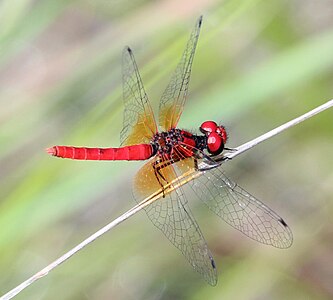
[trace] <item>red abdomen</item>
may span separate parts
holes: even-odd
[[[136,145],[128,146],[117,148],[90,148],[82,147],[60,146],[55,146],[47,149],[47,152],[52,155],[57,157],[73,159],[82,160],[145,160],[149,158],[153,155],[153,147],[149,144],[140,144]]]

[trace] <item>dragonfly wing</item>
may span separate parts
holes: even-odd
[[[229,224],[251,238],[264,244],[271,245],[278,248],[287,248],[291,246],[293,240],[292,233],[290,229],[283,219],[268,207],[246,191],[226,177],[218,167],[211,170],[202,172],[202,175],[190,183],[191,186],[197,196],[214,212]]]
[[[173,189],[173,191],[166,191],[165,197],[157,200],[144,209],[149,218],[156,227],[160,229],[171,242],[175,246],[180,250],[194,269],[203,276],[206,281],[212,285],[216,285],[217,281],[217,277],[215,265],[212,255],[209,250],[205,240],[196,221],[192,215],[183,191],[181,188]],[[153,160],[144,165],[135,178],[135,197],[138,201],[154,192],[158,191],[164,183],[176,180],[177,176],[172,164],[159,170],[161,175],[157,175],[159,179],[156,177],[153,165],[156,159]]]
[[[148,143],[152,137],[157,131],[157,127],[152,109],[145,91],[132,50],[127,46],[123,51],[123,88],[124,110],[124,117],[123,128],[120,135],[121,145],[123,146],[144,143]]]
[[[200,17],[197,22],[193,31],[187,43],[186,48],[178,65],[175,70],[169,83],[161,98],[160,102],[159,111],[159,123],[162,129],[167,131],[171,129],[176,127],[184,106],[186,100],[190,78],[191,73],[191,69],[199,35],[202,22],[202,17]]]

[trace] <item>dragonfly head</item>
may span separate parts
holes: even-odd
[[[221,153],[222,152],[227,141],[227,133],[225,129],[222,125],[218,126],[214,121],[206,121],[201,124],[200,129],[201,132],[206,135],[207,139],[207,149],[209,153],[213,155],[217,155]]]

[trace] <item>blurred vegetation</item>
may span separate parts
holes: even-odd
[[[230,147],[239,145],[333,98],[333,8],[330,1],[271,0],[149,1],[90,0],[70,1],[13,0],[0,2],[0,165],[0,295],[8,291],[129,208],[134,204],[129,187],[133,176],[142,162],[86,162],[55,159],[45,155],[44,148],[58,144],[94,146],[118,146],[122,120],[121,51],[126,44],[132,45],[150,99],[155,109],[172,72],[178,61],[197,17],[203,13],[204,22],[193,67],[189,98],[179,126],[196,130],[203,120],[212,119],[223,122],[229,130]],[[290,249],[280,250],[258,244],[232,229],[195,200],[190,203],[216,260],[219,273],[219,282],[216,288],[210,287],[195,273],[182,256],[141,212],[92,244],[44,278],[20,294],[16,299],[333,299],[332,233],[333,193],[332,150],[333,114],[331,109],[265,143],[224,166],[228,175],[283,216],[294,231],[294,244]]]

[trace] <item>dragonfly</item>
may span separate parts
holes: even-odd
[[[133,183],[133,193],[137,203],[158,191],[162,193],[161,197],[144,208],[148,217],[155,226],[160,229],[175,247],[179,249],[193,268],[211,285],[217,285],[217,271],[215,262],[197,222],[190,209],[188,202],[188,194],[180,182],[185,173],[196,174],[187,184],[196,196],[224,221],[250,238],[259,242],[279,248],[289,248],[293,239],[291,230],[283,219],[271,209],[224,175],[215,158],[225,150],[233,150],[225,147],[228,137],[225,127],[213,121],[204,121],[199,128],[200,134],[177,128],[187,98],[192,65],[202,23],[202,15],[197,21],[180,60],[160,100],[158,125],[146,93],[132,50],[128,47],[124,48],[122,57],[123,77],[124,120],[120,136],[121,145],[117,148],[95,148],[64,146],[55,146],[47,149],[48,153],[57,157],[81,160],[147,160],[135,176]]]

